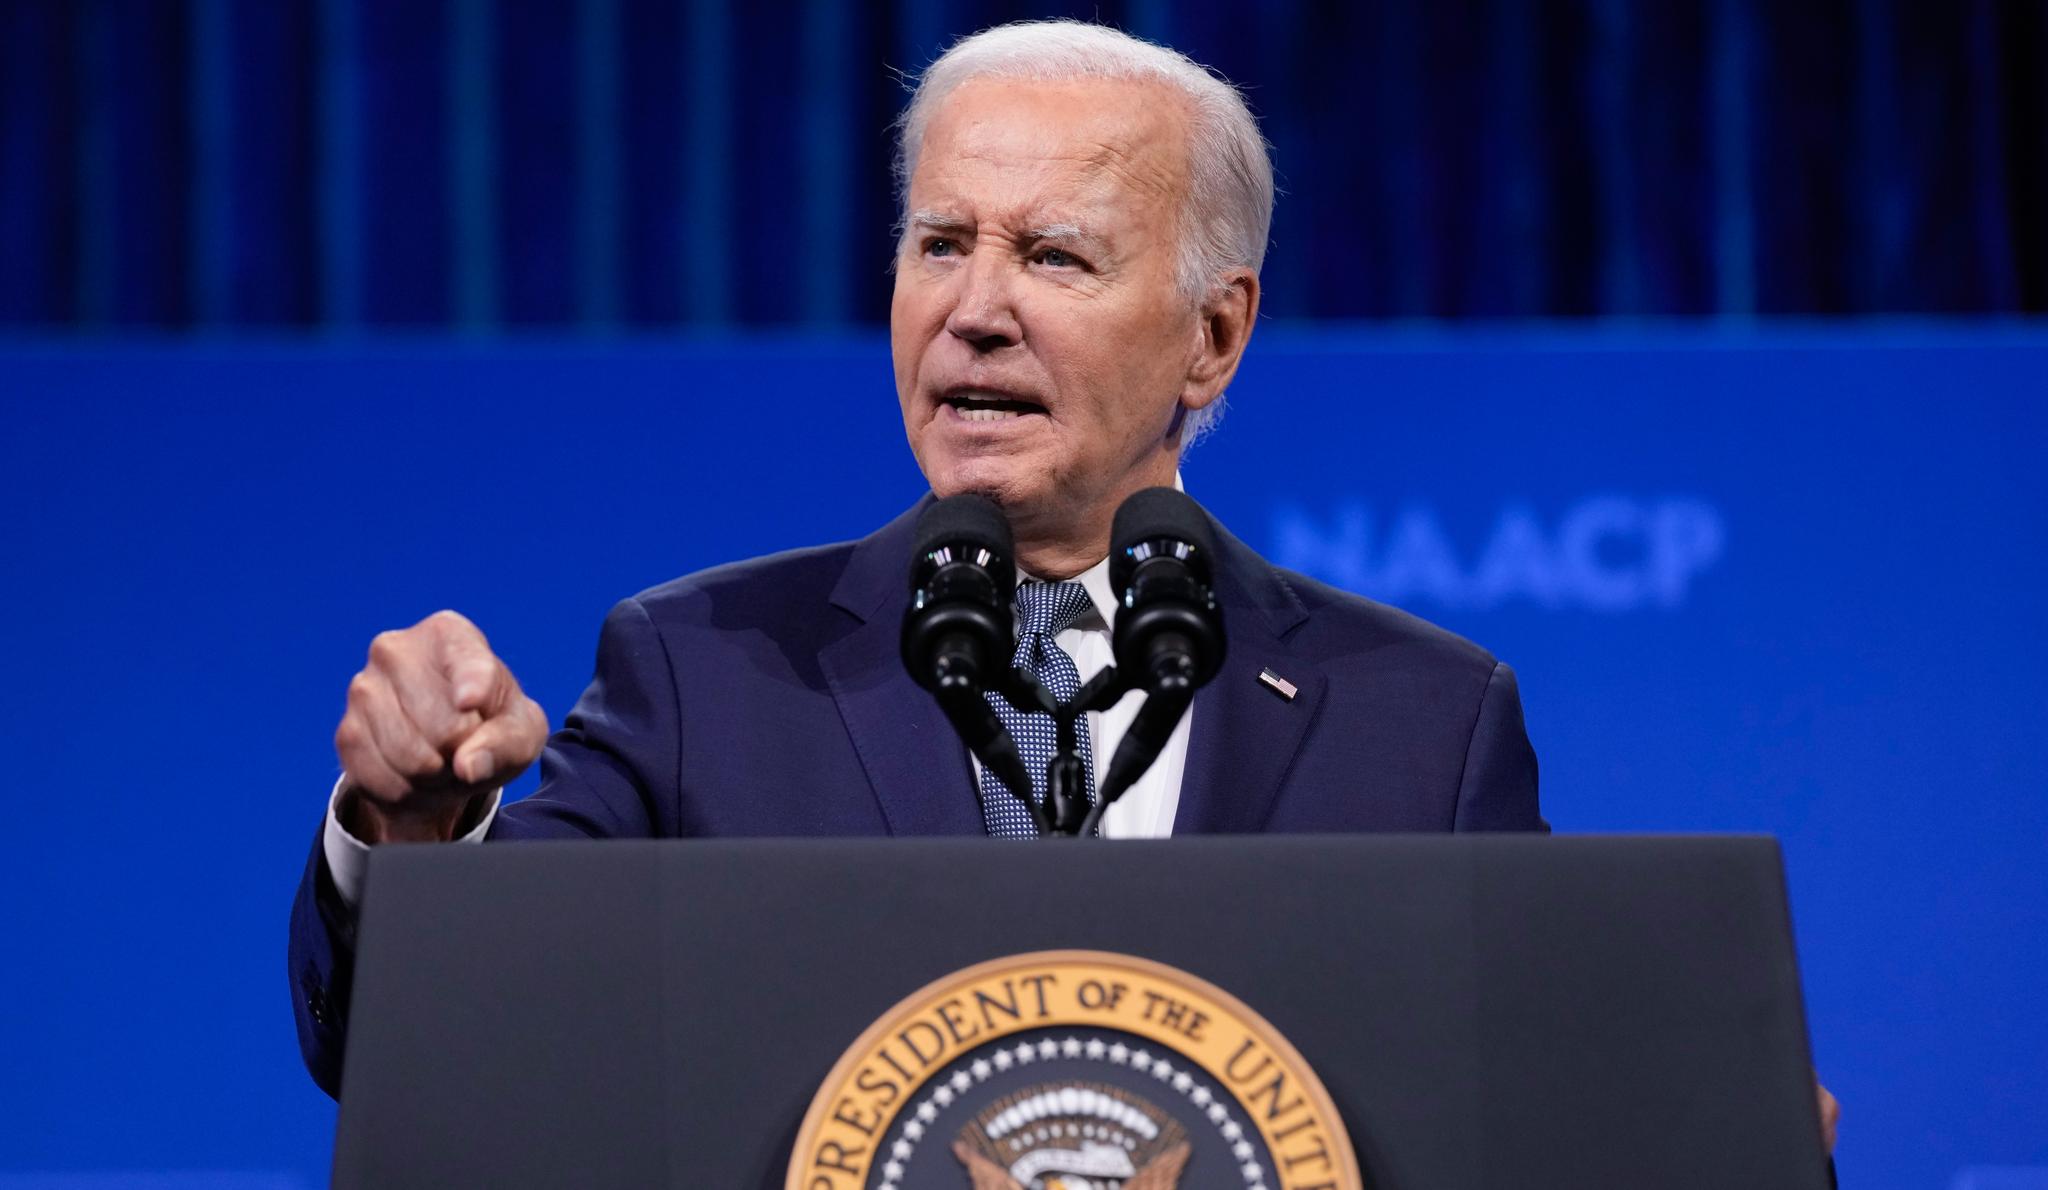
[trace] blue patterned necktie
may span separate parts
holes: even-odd
[[[1013,664],[1034,674],[1055,698],[1063,703],[1077,695],[1081,683],[1075,661],[1055,643],[1055,637],[1093,608],[1083,584],[1028,582],[1019,587],[1016,602],[1019,634]],[[990,692],[987,699],[1015,741],[1024,764],[1031,777],[1034,804],[1043,805],[1048,764],[1056,752],[1057,738],[1053,717],[1045,712],[1020,712],[1003,696]],[[993,772],[983,769],[980,780],[981,806],[989,835],[1001,838],[1034,838],[1040,833],[1034,814]],[[1086,796],[1091,805],[1094,800],[1093,755],[1086,716],[1076,720],[1077,752],[1084,765]]]

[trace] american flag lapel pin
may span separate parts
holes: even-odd
[[[1298,688],[1292,683],[1281,677],[1269,668],[1262,668],[1258,676],[1258,680],[1285,700],[1292,702],[1298,693]]]

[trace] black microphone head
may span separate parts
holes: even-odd
[[[1014,552],[1012,532],[999,507],[987,497],[969,493],[934,501],[920,516],[913,554],[911,581],[913,587],[920,587],[929,576],[931,554],[950,547],[957,557],[964,551],[979,551],[990,556],[983,564],[1007,578]]]
[[[1015,580],[1011,531],[998,506],[985,497],[969,494],[936,501],[921,514],[910,569],[911,602],[905,613],[900,652],[914,679],[935,692],[942,688],[979,689],[1009,657],[1013,632],[1009,601]]]
[[[1133,551],[1142,544],[1162,540],[1182,541],[1194,549],[1184,560],[1204,583],[1211,575],[1210,559],[1215,551],[1213,532],[1208,516],[1196,502],[1182,492],[1170,487],[1153,487],[1136,492],[1121,505],[1113,518],[1110,557],[1111,580],[1114,591],[1126,591],[1141,558]]]
[[[1122,605],[1115,619],[1111,640],[1118,670],[1152,695],[1194,689],[1211,679],[1222,663],[1225,647],[1221,610],[1210,586],[1215,537],[1209,519],[1197,503],[1176,489],[1159,487],[1139,491],[1124,502],[1113,520],[1110,565],[1112,584]]]

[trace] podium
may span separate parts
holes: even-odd
[[[333,1178],[337,1187],[488,1186],[893,1187],[1073,1185],[1298,1190],[1352,1186],[1430,1190],[1641,1187],[1821,1190],[1827,1183],[1779,856],[1772,840],[1742,837],[1318,836],[1157,840],[630,841],[378,848],[365,890]]]

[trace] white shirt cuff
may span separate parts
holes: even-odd
[[[359,905],[370,846],[348,832],[338,820],[338,802],[346,780],[345,775],[338,780],[330,796],[322,842],[323,854],[336,890],[343,902],[352,910]],[[453,841],[463,843],[483,842],[502,802],[502,788],[492,791],[485,813],[472,829]]]

